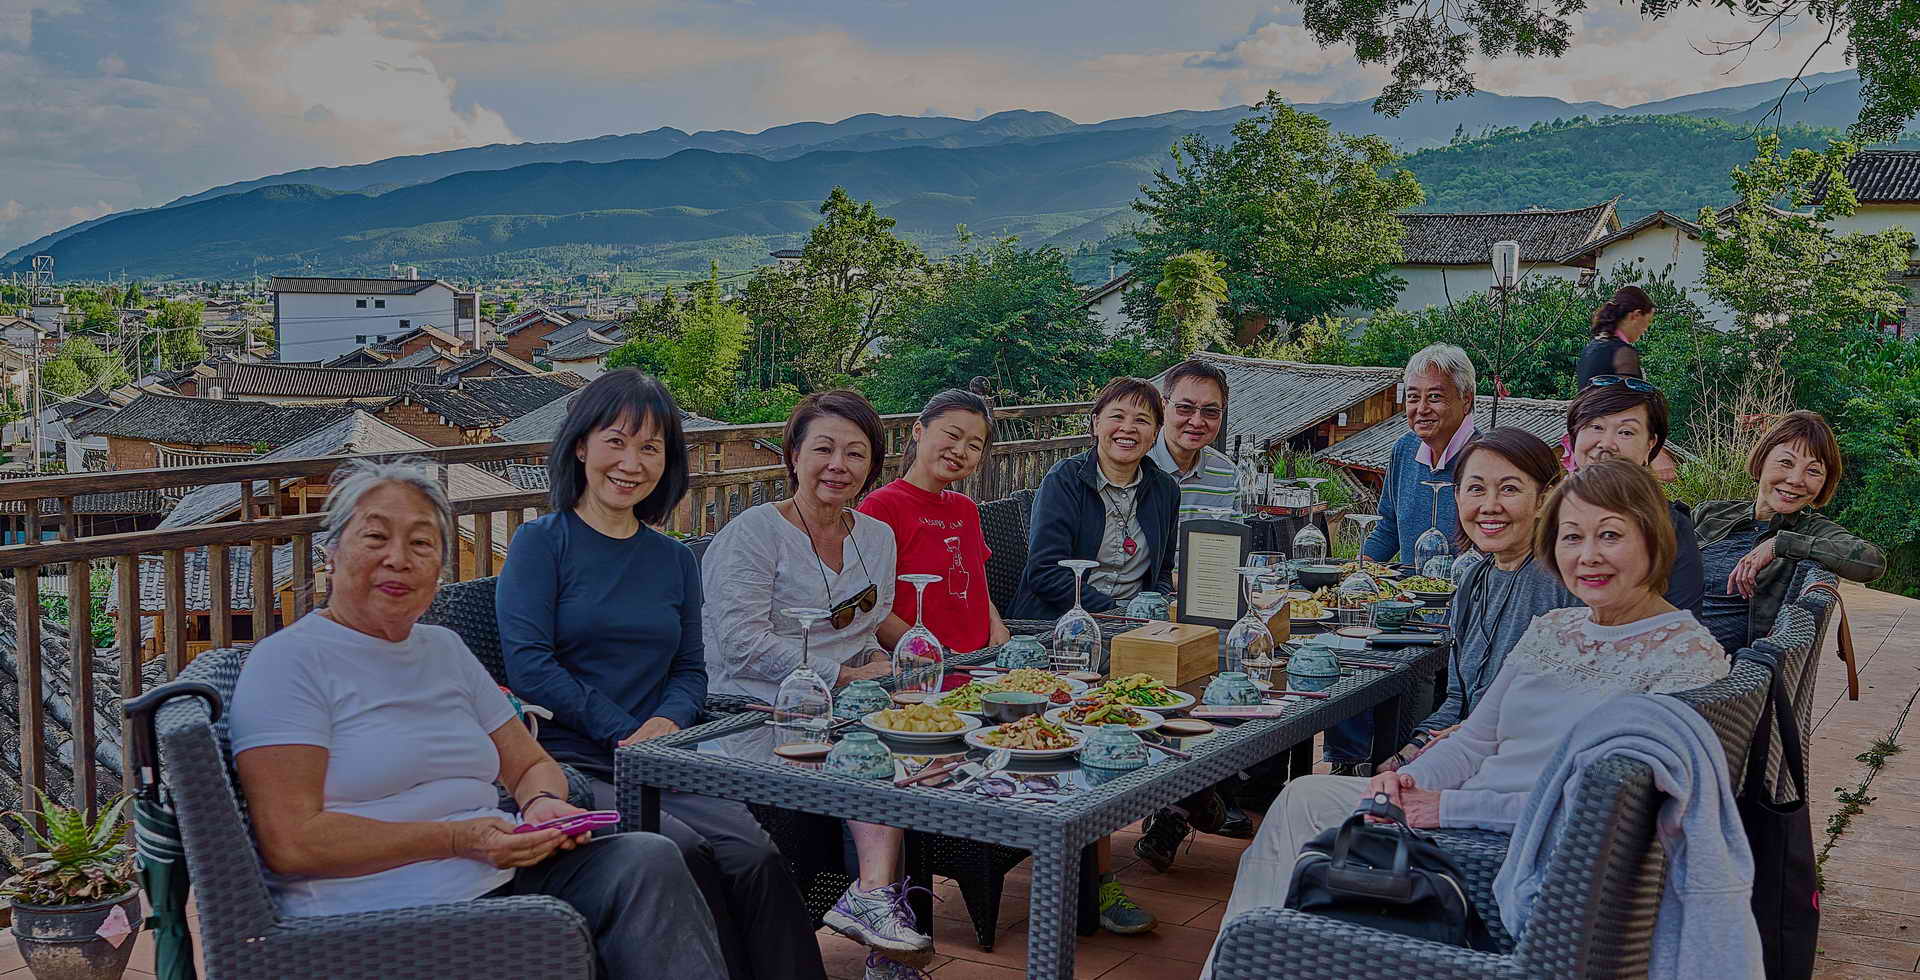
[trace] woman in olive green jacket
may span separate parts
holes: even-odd
[[[1879,548],[1813,511],[1831,501],[1842,477],[1843,463],[1835,437],[1821,415],[1799,410],[1783,417],[1762,436],[1749,457],[1748,472],[1758,483],[1753,500],[1705,501],[1693,509],[1707,588],[1699,617],[1730,654],[1770,631],[1781,606],[1792,598],[1787,593],[1798,560],[1811,560],[1837,575],[1864,583],[1877,578],[1886,571],[1886,558]]]

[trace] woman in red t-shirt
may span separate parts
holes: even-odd
[[[950,652],[967,653],[1008,641],[1009,634],[989,595],[984,564],[989,555],[974,500],[948,487],[974,474],[992,448],[991,408],[984,398],[965,390],[950,389],[933,396],[916,422],[905,454],[906,474],[867,495],[857,509],[890,525],[896,538],[898,574],[940,574],[943,578],[925,589],[924,623]],[[889,648],[911,627],[915,616],[914,589],[896,589],[892,616],[878,627],[879,640]]]

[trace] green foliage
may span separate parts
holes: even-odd
[[[91,600],[90,604],[89,631],[96,649],[107,649],[115,643],[115,629],[113,615],[105,608],[106,599],[112,589],[111,574],[104,570],[93,570],[89,577]],[[70,627],[70,607],[67,595],[42,593],[39,598],[41,607],[50,619],[63,627]]]
[[[1012,239],[1003,239],[935,265],[889,329],[888,355],[878,364],[869,391],[884,411],[917,411],[929,396],[948,387],[966,387],[974,377],[986,377],[995,392],[1011,404],[1062,398],[1099,375],[1107,340],[1084,306],[1063,254],[1056,248],[1020,249]]]
[[[925,275],[926,259],[920,249],[894,233],[895,219],[879,214],[871,201],[858,203],[837,186],[819,208],[824,220],[814,226],[795,267],[772,266],[756,271],[745,288],[742,305],[754,328],[752,365],[764,366],[763,384],[792,383],[808,392],[830,387],[836,379],[865,372],[872,350]]]
[[[678,334],[668,351],[664,379],[683,408],[705,415],[715,412],[728,401],[745,346],[749,327],[746,315],[723,301],[717,265],[712,267],[709,280],[694,295],[690,304],[676,313]]]
[[[1148,223],[1137,231],[1138,247],[1115,252],[1136,274],[1136,284],[1128,293],[1126,308],[1136,323],[1157,321],[1157,286],[1170,256],[1203,249],[1226,259],[1227,311],[1234,324],[1258,315],[1293,324],[1353,306],[1387,306],[1399,285],[1390,268],[1401,256],[1402,225],[1393,215],[1422,201],[1421,189],[1410,172],[1391,168],[1400,158],[1383,138],[1332,133],[1325,119],[1290,109],[1277,94],[1269,93],[1256,114],[1235,124],[1231,143],[1223,147],[1191,135],[1174,146],[1172,168],[1157,171],[1132,206]]]
[[[131,850],[126,842],[124,812],[132,797],[122,796],[103,809],[97,818],[91,818],[83,811],[54,802],[36,787],[41,809],[27,813],[9,812],[9,833],[24,851],[31,845],[36,851],[8,857],[15,873],[0,884],[0,894],[21,905],[54,906],[85,904],[125,895],[136,883]],[[37,813],[45,822],[46,830],[37,830],[26,817]],[[11,832],[12,827],[24,833],[24,838]]]
[[[1395,116],[1430,90],[1436,100],[1445,101],[1475,94],[1475,77],[1468,64],[1474,59],[1561,57],[1568,49],[1575,21],[1588,6],[1587,0],[1564,0],[1545,7],[1488,0],[1466,0],[1442,5],[1406,5],[1393,0],[1303,0],[1303,24],[1322,47],[1352,47],[1359,63],[1389,66],[1391,77],[1374,104],[1376,110]],[[1856,65],[1863,81],[1862,110],[1855,127],[1864,138],[1880,139],[1892,136],[1920,110],[1920,63],[1913,57],[1913,39],[1920,30],[1920,12],[1907,0],[1789,0],[1761,5],[1743,0],[1637,0],[1633,5],[1645,21],[1657,21],[1683,6],[1718,8],[1730,19],[1728,33],[1750,35],[1750,39],[1721,44],[1710,53],[1740,57],[1775,27],[1804,18],[1827,28],[1827,39],[1845,38],[1847,62]]]
[[[1215,347],[1231,338],[1219,310],[1227,299],[1227,284],[1220,274],[1226,265],[1216,254],[1202,250],[1195,250],[1167,257],[1154,295],[1160,302],[1162,318],[1170,328],[1174,339],[1172,355],[1176,360],[1185,360],[1202,347]]]
[[[44,383],[47,388],[65,395],[76,394],[94,386],[110,388],[124,384],[132,379],[120,357],[108,354],[89,339],[79,336],[72,336],[64,342],[55,358],[44,366],[43,370],[51,372],[55,363],[64,363],[59,372],[58,385],[71,384],[77,376],[81,383],[79,388],[72,391],[65,391],[58,387],[49,372]],[[71,366],[73,371],[68,371],[66,366]]]
[[[201,362],[207,357],[207,349],[200,333],[204,303],[182,301],[164,301],[148,323],[148,331],[140,340],[140,364],[145,367],[157,366],[161,370],[171,370]]]
[[[782,384],[771,388],[740,387],[731,392],[729,400],[718,411],[716,417],[734,424],[785,422],[803,395],[795,386]]]
[[[64,397],[81,393],[90,387],[90,378],[72,359],[64,356],[58,356],[42,364],[40,384],[46,391]]]
[[[607,369],[633,367],[656,377],[664,377],[671,358],[674,345],[673,338],[664,334],[652,334],[634,337],[608,353],[605,362]]]

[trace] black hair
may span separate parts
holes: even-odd
[[[929,426],[945,415],[957,411],[978,415],[986,421],[985,453],[990,454],[993,446],[994,420],[991,405],[985,398],[971,391],[959,389],[946,389],[929,399],[916,422],[923,427]],[[917,440],[910,440],[903,452],[903,471],[912,467],[917,453]]]
[[[1607,303],[1596,309],[1591,318],[1590,332],[1593,337],[1602,337],[1615,331],[1620,320],[1627,315],[1643,311],[1651,311],[1656,308],[1650,296],[1640,286],[1626,285],[1619,288]]]
[[[1223,403],[1228,399],[1229,387],[1227,376],[1223,369],[1207,361],[1196,358],[1184,361],[1169,369],[1162,378],[1162,393],[1170,399],[1174,389],[1182,380],[1197,379],[1212,382],[1219,388]]]
[[[642,426],[652,422],[664,440],[664,469],[654,491],[633,506],[634,515],[644,524],[662,524],[686,494],[689,483],[689,465],[681,411],[663,383],[637,369],[627,368],[605,373],[572,396],[567,415],[551,445],[547,459],[550,505],[555,512],[572,511],[587,488],[585,466],[575,453],[585,437],[626,418]]]
[[[1593,420],[1627,412],[1638,406],[1646,406],[1650,433],[1653,437],[1647,460],[1635,461],[1642,465],[1650,465],[1665,445],[1670,435],[1671,416],[1669,404],[1663,392],[1650,384],[1646,391],[1624,384],[1599,385],[1590,383],[1567,407],[1567,429],[1570,440],[1577,441],[1580,430]]]
[[[883,421],[872,405],[863,395],[846,388],[808,394],[796,405],[785,426],[782,438],[782,458],[788,473],[789,494],[798,493],[798,481],[794,455],[805,438],[812,422],[821,417],[830,416],[842,418],[859,428],[869,443],[873,455],[872,464],[859,495],[869,492],[880,477],[884,469],[887,444]]]

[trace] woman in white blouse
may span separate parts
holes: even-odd
[[[1544,504],[1534,532],[1535,555],[1587,606],[1552,610],[1539,616],[1510,652],[1491,687],[1458,730],[1400,769],[1369,778],[1311,775],[1289,783],[1243,857],[1226,913],[1227,919],[1254,907],[1284,905],[1296,857],[1308,839],[1348,817],[1360,802],[1381,791],[1404,810],[1410,826],[1512,830],[1531,792],[1571,728],[1608,698],[1634,693],[1668,693],[1696,688],[1726,675],[1730,664],[1713,636],[1688,612],[1677,609],[1663,597],[1677,542],[1665,497],[1650,470],[1614,459],[1585,466],[1567,478]]]
[[[830,609],[830,619],[812,625],[806,648],[809,661],[836,689],[856,680],[890,675],[892,662],[875,637],[893,605],[896,540],[887,524],[850,508],[880,478],[885,439],[880,417],[864,397],[848,390],[807,395],[795,408],[783,433],[782,448],[792,494],[787,500],[755,506],[729,522],[713,539],[702,560],[703,621],[710,692],[753,696],[772,704],[781,682],[802,662],[802,635],[798,623],[781,611],[802,606]],[[824,918],[829,926],[895,961],[920,966],[933,956],[933,938],[914,929],[900,868],[904,830],[849,821],[859,861],[859,878]]]

